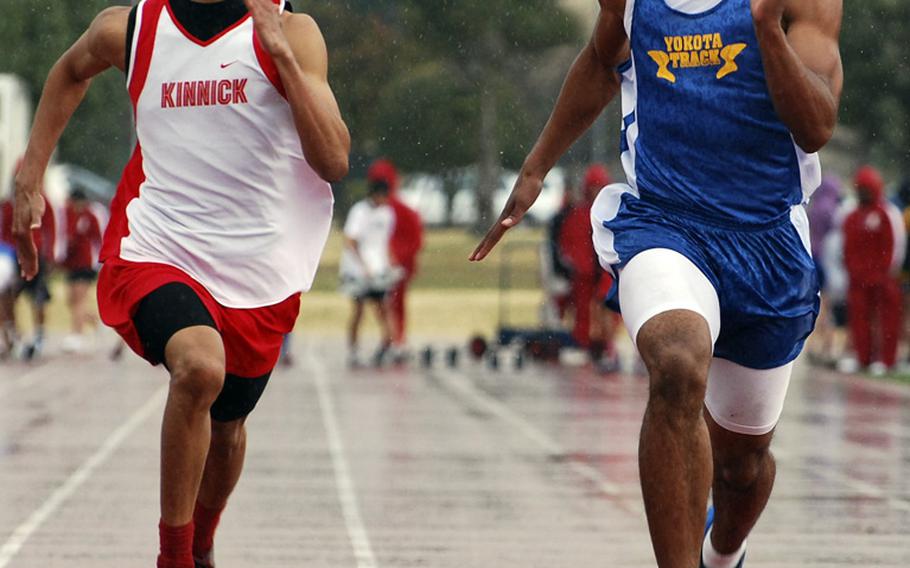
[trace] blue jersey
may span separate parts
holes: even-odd
[[[645,200],[683,214],[735,225],[765,225],[790,215],[791,208],[807,199],[822,180],[818,155],[804,153],[795,143],[790,132],[777,113],[769,93],[749,0],[640,0],[627,0],[626,29],[631,41],[632,59],[621,67],[623,104],[622,160],[630,184]],[[668,5],[686,6],[687,13]]]

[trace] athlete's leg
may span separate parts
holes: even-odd
[[[221,337],[215,329],[205,326],[195,326],[178,331],[168,342],[165,351],[165,360],[171,374],[170,388],[166,405],[162,430],[161,481],[161,501],[162,521],[166,524],[175,527],[188,524],[191,520],[212,436],[210,409],[221,391],[225,376],[225,355]]]
[[[709,436],[702,418],[702,409],[712,351],[711,335],[705,319],[697,313],[685,311],[672,311],[656,316],[644,325],[638,335],[637,344],[650,376],[649,398],[641,432],[639,455],[642,488],[652,541],[659,567],[692,568],[697,565],[705,518],[705,508],[711,483],[711,458]]]
[[[713,501],[715,509],[715,520],[710,533],[710,541],[705,542],[705,565],[713,567],[710,556],[718,559],[728,556],[727,563],[733,566],[742,557],[745,541],[766,506],[774,484],[776,468],[770,446],[774,431],[782,411],[792,372],[793,363],[771,370],[749,369],[722,359],[715,359],[711,367],[706,402],[705,420],[711,435],[714,463]]]
[[[224,508],[240,477],[245,457],[246,445],[246,439],[245,418],[229,422],[220,422],[213,420],[211,424],[211,439],[198,499],[198,503],[211,510],[220,510]]]
[[[702,410],[714,342],[720,330],[720,309],[716,292],[712,284],[690,260],[678,253],[664,249],[645,251],[631,260],[620,276],[620,302],[627,326],[647,367],[650,377],[649,399],[642,428],[639,453],[641,482],[652,542],[660,568],[693,568],[698,565],[712,468],[709,435],[702,417]]]
[[[214,536],[222,513],[241,476],[246,452],[246,440],[245,417],[231,422],[212,421],[212,433],[209,451],[193,517],[195,528],[193,543],[193,555],[197,562],[204,566],[213,565]]]

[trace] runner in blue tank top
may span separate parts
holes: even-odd
[[[746,539],[768,501],[776,472],[769,446],[782,410],[794,361],[813,328],[818,309],[818,283],[810,253],[805,203],[822,179],[816,152],[831,139],[844,78],[838,44],[843,0],[600,0],[601,12],[592,40],[573,64],[553,114],[527,160],[503,213],[470,258],[483,260],[508,230],[518,224],[539,194],[546,174],[618,93],[622,93],[622,159],[628,183],[604,187],[592,211],[594,246],[604,267],[618,275],[618,303],[650,375],[650,394],[640,441],[640,475],[652,542],[660,568],[738,568],[744,566]],[[713,484],[713,506],[706,519],[706,503]]]

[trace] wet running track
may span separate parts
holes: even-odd
[[[602,377],[587,371],[536,367],[496,373],[470,364],[460,369],[347,371],[340,342],[299,337],[297,366],[279,370],[251,422],[247,469],[216,539],[217,567],[398,568],[641,567],[654,566],[638,489],[636,446],[645,393],[644,378],[621,375]],[[0,568],[152,568],[156,551],[158,439],[166,375],[131,356],[115,364],[102,355],[52,356],[38,365],[0,365]],[[802,366],[797,373],[777,440],[778,482],[771,504],[749,542],[748,568],[801,568],[807,566],[910,567],[910,388],[849,378]]]

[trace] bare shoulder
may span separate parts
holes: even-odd
[[[122,69],[125,56],[127,30],[130,7],[124,6],[116,6],[105,9],[96,16],[87,33],[88,44],[92,55]]]
[[[328,56],[326,44],[319,26],[313,17],[304,13],[285,13],[282,19],[282,27],[297,60],[304,71],[318,74],[322,76],[327,75]]]
[[[784,13],[786,22],[790,25],[811,25],[827,35],[835,37],[839,35],[842,23],[843,13],[843,0],[787,0]]]
[[[630,56],[629,43],[625,27],[626,0],[598,0],[601,8],[592,41],[597,56],[604,65],[610,68],[614,68],[625,62]]]
[[[627,0],[599,0],[601,11],[617,16],[624,16]]]

